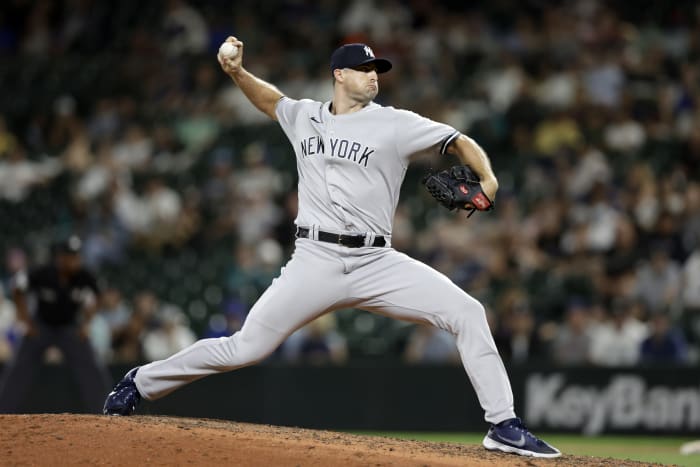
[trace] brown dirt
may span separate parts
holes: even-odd
[[[489,452],[479,446],[453,443],[434,443],[352,435],[334,432],[248,424],[213,420],[147,416],[115,417],[63,414],[42,414],[38,415],[0,415],[0,464],[7,466],[105,465],[114,466],[141,465],[179,465],[294,466],[502,466],[633,466],[650,465],[629,461],[565,455],[555,460],[535,459]]]

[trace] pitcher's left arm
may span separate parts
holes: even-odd
[[[495,201],[495,196],[498,189],[498,182],[491,166],[490,160],[484,150],[471,138],[462,134],[450,143],[446,152],[457,156],[463,164],[469,166],[479,178],[484,193],[491,201]]]

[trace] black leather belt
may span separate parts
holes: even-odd
[[[343,234],[338,234],[322,231],[318,231],[318,235],[317,239],[320,241],[336,244],[351,248],[365,247],[365,242],[366,234],[357,234],[353,235]],[[310,229],[301,227],[297,227],[296,234],[296,238],[310,238]],[[384,237],[378,235],[375,238],[371,246],[376,247],[384,247],[387,243]]]

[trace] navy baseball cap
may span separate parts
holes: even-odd
[[[376,58],[371,48],[365,44],[359,43],[346,44],[336,49],[331,56],[331,72],[336,69],[348,68],[352,68],[371,63],[375,63],[377,73],[384,73],[388,71],[392,68],[391,62],[385,59],[380,58]]]

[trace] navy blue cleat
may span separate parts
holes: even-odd
[[[539,439],[527,430],[520,418],[512,418],[491,426],[482,443],[485,448],[489,450],[516,454],[526,456],[545,458],[555,458],[561,456],[561,452],[544,441]]]
[[[136,367],[131,370],[118,382],[114,388],[108,395],[104,404],[103,413],[106,415],[127,416],[132,414],[141,400],[141,396],[135,384],[134,379],[139,367]]]

